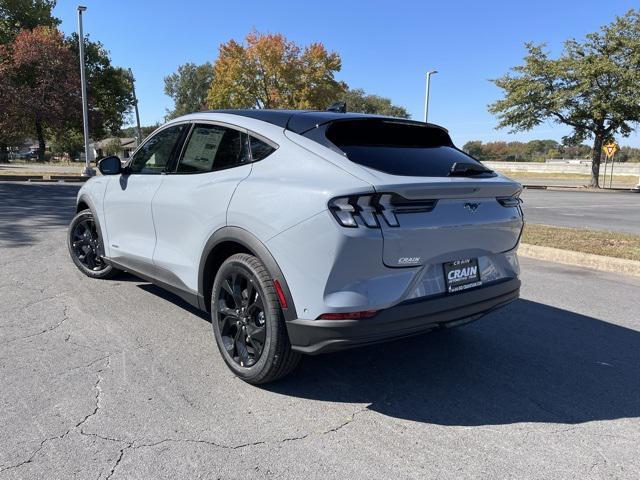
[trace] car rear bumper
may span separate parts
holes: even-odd
[[[382,311],[371,318],[356,320],[314,320],[298,319],[287,322],[288,333],[293,349],[304,354],[319,354],[418,334],[440,327],[451,327],[476,320],[485,314],[514,300],[519,297],[520,281],[516,279],[511,279],[470,291],[408,301]]]

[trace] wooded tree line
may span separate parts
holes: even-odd
[[[376,95],[367,94],[364,90],[351,88],[345,83],[334,78],[343,65],[338,52],[328,51],[323,44],[318,42],[305,46],[298,45],[281,34],[263,34],[253,30],[242,43],[232,40],[220,45],[217,58],[213,64],[208,62],[201,65],[189,63],[180,66],[177,71],[165,78],[165,93],[174,100],[174,108],[167,112],[167,119],[203,109],[244,108],[325,109],[337,100],[346,102],[348,111],[386,115],[409,118],[406,108],[392,104],[390,99]]]
[[[76,154],[83,146],[78,39],[76,34],[65,36],[57,28],[60,22],[52,13],[56,0],[0,0],[0,161],[8,161],[8,146],[19,144],[27,137],[37,138],[39,145],[38,154],[40,161],[45,159],[45,143],[49,144],[53,152]],[[133,104],[130,76],[126,70],[112,65],[108,52],[99,42],[93,42],[87,37],[85,41],[85,56],[88,90],[90,136],[94,138],[118,134]]]
[[[463,150],[479,160],[484,161],[524,161],[543,162],[549,159],[584,159],[591,160],[592,147],[586,144],[570,145],[564,145],[554,140],[534,140],[527,142],[512,141],[514,142],[497,141],[484,143],[478,139],[464,143]],[[615,160],[623,162],[640,162],[640,148],[624,146],[616,153]]]

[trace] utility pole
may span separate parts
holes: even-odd
[[[135,91],[135,79],[132,72],[131,68],[128,69],[130,75],[134,105],[136,120],[136,146],[139,146],[142,140],[141,135],[140,120],[138,107],[138,103]]]
[[[424,115],[424,122],[426,123],[428,120],[429,97],[430,81],[431,75],[438,73],[437,71],[433,70],[426,73],[426,89],[425,94]]]
[[[88,114],[87,92],[86,81],[83,28],[82,17],[82,13],[88,9],[84,6],[77,6],[78,16],[78,26],[79,46],[80,66],[81,88],[82,99],[83,119],[84,146],[85,154],[85,166],[80,175],[90,177],[95,175],[95,170],[90,166],[89,143]]]

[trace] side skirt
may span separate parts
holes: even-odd
[[[113,260],[105,257],[104,261],[108,264],[118,269],[129,273],[155,285],[165,290],[178,296],[193,306],[203,311],[206,311],[204,307],[204,297],[184,285],[180,286],[158,279],[157,276],[144,273]],[[154,266],[153,268],[157,270]]]

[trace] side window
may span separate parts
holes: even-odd
[[[250,135],[250,144],[252,157],[253,161],[257,161],[261,160],[265,158],[276,150],[275,148],[265,142],[254,137]]]
[[[169,163],[179,138],[187,125],[178,125],[176,126],[167,128],[159,132],[144,143],[131,159],[130,166],[131,173],[152,174],[158,174],[163,172]]]
[[[179,163],[177,173],[201,173],[228,168],[248,163],[249,159],[247,144],[247,135],[237,130],[216,125],[197,124],[194,128],[190,137],[182,158]]]

